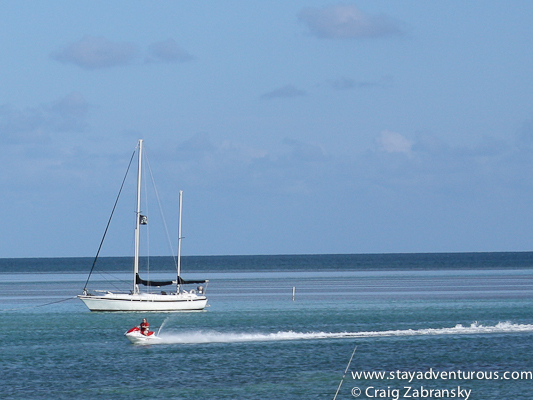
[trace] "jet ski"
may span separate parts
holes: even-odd
[[[149,331],[146,335],[141,333],[140,327],[136,326],[124,333],[124,334],[131,343],[136,344],[147,344],[156,343],[162,339],[156,335],[153,331]]]

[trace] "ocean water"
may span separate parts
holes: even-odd
[[[533,253],[476,253],[468,254],[413,254],[357,255],[202,257],[183,257],[184,279],[208,278],[209,307],[205,311],[188,313],[92,313],[74,296],[81,292],[93,261],[89,258],[63,259],[0,259],[0,307],[4,333],[0,346],[2,366],[0,398],[11,399],[251,399],[333,399],[342,379],[337,399],[467,398],[472,399],[533,399]],[[130,284],[130,258],[107,258],[100,260],[88,286],[93,289],[110,289]],[[139,324],[144,316],[163,339],[158,345],[134,346],[122,335],[128,329]],[[151,262],[149,275],[152,279],[166,278],[163,265],[172,260],[157,259]],[[355,347],[356,351],[343,380],[344,373]]]

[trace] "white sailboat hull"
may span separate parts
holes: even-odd
[[[130,294],[108,293],[102,296],[94,295],[79,295],[78,298],[92,311],[128,311],[151,312],[196,311],[203,310],[207,304],[207,297],[191,293],[168,294],[166,295],[141,293],[142,294]]]

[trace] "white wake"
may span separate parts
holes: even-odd
[[[501,322],[493,326],[484,326],[474,321],[468,328],[458,323],[455,327],[447,328],[411,329],[403,330],[375,331],[347,332],[331,333],[333,332],[299,332],[289,331],[273,333],[239,333],[208,331],[192,331],[178,332],[172,331],[160,332],[161,339],[160,344],[185,344],[218,343],[252,342],[325,339],[361,338],[372,337],[405,336],[436,335],[477,334],[533,332],[533,325],[529,324],[515,324],[508,322]]]

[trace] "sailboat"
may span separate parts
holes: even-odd
[[[133,279],[131,292],[119,292],[101,291],[103,294],[98,295],[99,291],[90,291],[86,288],[90,278],[90,273],[81,295],[76,296],[92,311],[140,311],[144,312],[159,311],[163,312],[176,311],[192,311],[203,310],[207,304],[207,298],[204,292],[209,280],[185,280],[181,278],[181,243],[182,237],[181,230],[182,198],[183,192],[179,191],[178,251],[177,258],[177,280],[163,281],[154,281],[142,279],[139,274],[140,232],[142,226],[146,224],[146,216],[141,214],[141,184],[143,152],[143,139],[138,142],[137,200],[135,218]],[[171,285],[175,285],[176,290],[172,292],[149,293],[141,290],[139,286],[157,287]],[[183,286],[189,284],[198,284],[206,286],[198,286],[197,289],[185,290]]]

